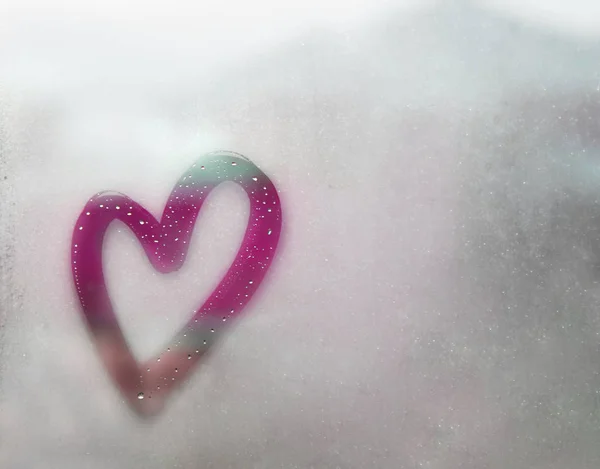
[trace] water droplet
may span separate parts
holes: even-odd
[[[159,362],[160,362],[160,357],[156,360]]]
[[[224,322],[226,322],[227,318],[225,317],[223,317],[222,320]]]
[[[230,163],[233,165],[231,166],[235,166],[238,164],[235,162]]]
[[[204,170],[205,168],[205,166],[201,166],[201,170]]]
[[[272,230],[270,228],[267,233],[267,235],[271,235],[272,234]]]
[[[86,212],[86,216],[87,214],[89,217],[90,213],[91,212]]]
[[[170,352],[171,349],[169,348],[168,347],[167,352]]]
[[[255,177],[252,178],[253,181],[257,181],[258,179]]]
[[[188,360],[192,359],[191,358],[191,354],[188,354]]]
[[[175,368],[175,372],[178,372],[178,368]]]
[[[145,393],[141,392],[139,394],[138,392],[137,398],[140,400],[144,399],[144,394]]]
[[[118,206],[114,207],[118,210],[120,209],[120,206]]]
[[[140,220],[139,223],[140,225],[144,225],[145,222],[142,220]]]
[[[247,283],[252,284],[253,284],[253,281],[251,280]]]
[[[79,230],[83,230],[83,226],[81,226],[80,225]]]
[[[215,330],[211,328],[211,333],[214,333],[215,331]]]

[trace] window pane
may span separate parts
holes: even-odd
[[[379,3],[290,2],[245,4],[226,1],[197,6],[101,4],[91,10],[73,2],[50,6],[15,3],[0,8],[0,467],[13,468],[457,468],[598,468],[598,365],[600,250],[598,131],[600,85],[597,5],[581,0],[563,4],[530,0],[521,2],[476,1]],[[99,260],[106,286],[98,279],[76,282],[92,258]],[[200,210],[195,225],[186,197],[199,201],[221,179]],[[271,255],[278,226],[264,224],[281,208],[281,239]],[[98,234],[106,213],[115,218],[102,242]],[[107,207],[94,195],[106,190],[118,192]],[[215,150],[229,150],[222,160],[198,159]],[[165,274],[184,252],[190,248],[180,269]],[[94,256],[79,258],[82,238]],[[213,322],[192,320],[210,309]],[[108,297],[119,323],[111,323],[108,304]]]

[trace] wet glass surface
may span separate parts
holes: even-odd
[[[368,6],[352,1],[343,12],[333,3],[288,6],[211,4],[205,16],[191,5],[124,9],[112,3],[84,12],[72,3],[61,7],[7,6],[0,20],[0,468],[458,468],[595,468],[599,466],[600,217],[600,47],[592,2],[531,2],[449,2]],[[119,364],[124,351],[111,344],[100,354],[87,328],[72,270],[72,235],[91,196],[105,189],[127,195],[158,220],[176,183],[202,154],[223,149],[241,153],[270,178],[280,200],[283,220],[277,253],[258,291],[154,417],[146,420],[133,411],[103,361]],[[245,188],[230,181],[217,186],[206,200],[191,235],[186,261],[175,273],[155,271],[144,248],[125,224],[116,222],[107,230],[102,257],[107,290],[133,360],[152,360],[209,297],[236,257],[254,208]],[[133,405],[149,402],[134,385],[129,396]]]

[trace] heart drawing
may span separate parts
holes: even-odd
[[[125,195],[113,192],[100,192],[88,201],[78,219],[73,231],[71,251],[72,275],[84,318],[101,358],[111,377],[133,410],[141,416],[153,415],[162,409],[169,394],[189,376],[190,372],[234,318],[239,316],[258,288],[272,262],[281,233],[282,217],[280,201],[275,187],[271,181],[260,169],[244,156],[229,152],[215,152],[203,156],[184,173],[171,193],[159,222],[147,210]],[[155,357],[142,364],[135,359],[123,334],[109,296],[103,272],[102,253],[105,234],[111,223],[117,220],[128,226],[140,242],[152,266],[161,273],[175,272],[184,264],[197,216],[206,198],[215,187],[226,181],[237,182],[246,192],[250,201],[249,219],[242,243],[232,264],[216,288],[196,311],[188,322]]]

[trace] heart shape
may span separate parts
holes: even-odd
[[[215,152],[203,156],[183,174],[171,193],[159,223],[147,210],[125,195],[113,192],[100,192],[88,201],[78,219],[73,232],[71,257],[73,279],[87,326],[109,374],[133,410],[142,416],[154,415],[162,408],[167,397],[186,377],[232,320],[239,316],[258,288],[272,262],[281,232],[282,217],[280,202],[275,186],[261,170],[244,156],[230,152]],[[104,236],[110,224],[117,220],[127,225],[138,239],[153,267],[161,273],[175,272],[184,264],[197,216],[205,199],[214,188],[224,181],[235,181],[246,191],[250,200],[249,220],[242,243],[232,264],[219,284],[188,322],[157,356],[140,365],[133,356],[121,329],[110,299],[103,274],[102,255]]]

